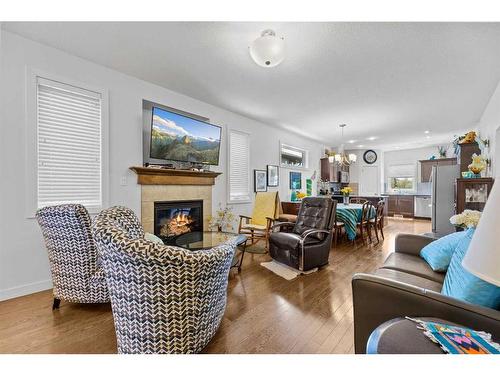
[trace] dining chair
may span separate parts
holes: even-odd
[[[383,200],[380,200],[377,204],[376,209],[376,213],[375,217],[370,219],[370,223],[373,227],[375,230],[375,234],[378,242],[380,241],[378,233],[379,230],[381,233],[382,239],[385,239],[383,231],[384,221],[384,210],[385,204]]]
[[[350,203],[355,204],[365,204],[363,203],[368,202],[368,200],[361,198],[351,198],[349,201]]]
[[[345,226],[344,222],[338,221],[337,218],[337,205],[338,201],[334,200],[336,203],[334,206],[334,217],[335,219],[333,229],[334,234],[333,241],[333,245],[335,246],[339,243],[339,239],[342,235],[342,230]]]
[[[372,225],[371,221],[373,213],[376,212],[373,204],[369,201],[365,201],[362,205],[361,215],[360,222],[357,223],[357,229],[359,227],[360,237],[365,244],[365,232],[367,233],[370,243],[372,242],[371,231]]]

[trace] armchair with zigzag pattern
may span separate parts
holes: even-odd
[[[53,286],[53,310],[59,308],[61,300],[76,303],[102,303],[109,302],[109,296],[103,272],[97,260],[97,252],[91,231],[91,218],[85,207],[79,204],[61,204],[63,205],[50,206],[39,209],[36,214],[37,221],[41,229],[48,255]]]
[[[205,347],[216,332],[225,311],[227,290],[228,275],[236,244],[226,244],[208,250],[192,251],[177,247],[154,243],[145,239],[143,229],[138,219],[130,209],[123,207],[112,207],[101,212],[94,221],[92,229],[99,254],[102,260],[110,295],[119,353],[197,353]]]

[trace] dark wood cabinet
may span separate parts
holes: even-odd
[[[441,158],[443,159],[425,160],[420,160],[421,173],[420,174],[420,182],[429,182],[432,171],[432,167],[435,166],[452,165],[456,165],[457,163],[457,159],[455,158]]]
[[[456,213],[461,213],[466,209],[483,211],[487,199],[490,193],[494,181],[493,178],[467,178],[469,179],[460,178],[456,180]]]
[[[472,156],[474,153],[478,155],[482,154],[481,153],[480,149],[476,141],[473,143],[461,144],[459,145],[460,149],[459,164],[460,162],[460,172],[468,171],[468,165],[472,163]]]
[[[325,181],[334,182],[338,182],[338,168],[337,168],[335,163],[330,163],[328,158],[327,157],[321,159],[321,179]]]
[[[399,215],[410,218],[414,217],[414,195],[389,195],[387,203],[388,208],[387,212],[389,216]]]

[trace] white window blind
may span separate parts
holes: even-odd
[[[81,203],[89,209],[102,208],[102,167],[101,146],[102,120],[101,111],[102,101],[101,94],[42,78],[37,78],[37,155],[38,163],[37,186],[37,202],[38,208],[50,205],[70,203]]]
[[[234,131],[230,131],[229,136],[229,201],[234,203],[239,202],[245,202],[250,200],[250,179],[249,175],[250,157],[250,142],[249,135],[244,133]]]
[[[416,168],[415,164],[399,164],[397,165],[389,165],[388,170],[388,176],[386,177],[414,177],[416,174]]]

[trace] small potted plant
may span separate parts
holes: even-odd
[[[352,192],[352,188],[348,186],[343,188],[339,191],[342,193],[343,197],[343,203],[346,205],[350,204],[349,203],[349,197]]]
[[[220,232],[233,230],[233,223],[235,216],[232,211],[232,207],[225,207],[224,210],[219,202],[219,208],[216,212],[215,216],[210,217],[209,222],[209,226],[212,230],[216,229]]]
[[[462,213],[454,215],[450,218],[450,223],[455,226],[464,229],[473,228],[477,227],[479,221],[482,213],[479,211],[466,209]]]

